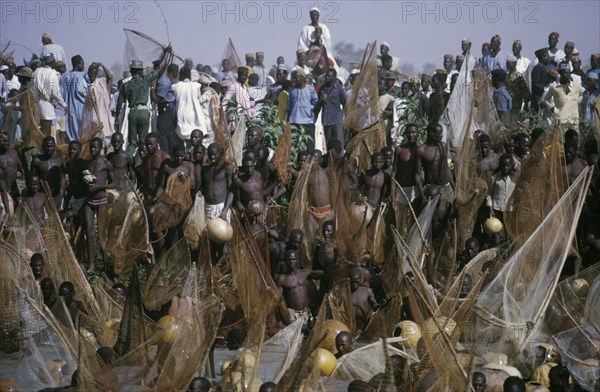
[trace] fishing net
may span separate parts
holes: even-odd
[[[233,219],[234,233],[234,239],[232,243],[232,257],[231,264],[235,287],[243,309],[248,326],[248,333],[244,346],[249,348],[259,347],[262,342],[267,315],[272,310],[276,300],[280,299],[279,292],[271,276],[266,270],[259,250],[252,237],[248,236],[247,232],[242,226],[237,216]]]
[[[442,127],[444,131],[445,139],[449,146],[459,148],[463,143],[464,137],[464,133],[471,130],[466,126],[473,101],[473,81],[471,76],[473,69],[469,69],[466,61],[461,68],[454,88],[443,113],[438,122]]]
[[[357,133],[378,121],[377,109],[377,104],[379,100],[378,81],[378,76],[376,42],[368,44],[363,55],[362,63],[360,69],[361,71],[353,84],[352,93],[346,107],[344,122],[344,128]],[[385,141],[385,137],[381,140]]]
[[[439,379],[447,378],[447,383],[455,390],[463,390],[468,381],[468,377],[457,357],[454,347],[460,335],[460,329],[450,316],[437,316],[441,313],[434,310],[423,295],[423,290],[414,285],[412,290],[407,290],[411,313],[415,322],[421,327],[423,342],[427,351],[415,369],[415,373],[418,380],[422,380],[433,370]],[[422,307],[426,307],[426,313],[421,313]],[[426,321],[424,315],[429,316]]]
[[[565,188],[564,184],[560,137],[560,127],[555,127],[549,152],[545,147],[544,142],[545,137],[540,137],[531,150],[531,157],[523,162],[515,188],[507,204],[513,208],[504,213],[504,225],[508,235],[518,244],[522,244],[538,227],[544,218],[557,202]]]
[[[38,283],[35,279],[31,268],[27,260],[23,258],[16,248],[3,241],[0,241],[0,261],[4,266],[4,270],[15,282],[21,290],[25,291],[28,297],[35,301],[41,306],[43,303],[43,297]]]
[[[230,69],[237,74],[237,68],[246,65],[241,61],[231,38],[228,38],[228,40],[224,51],[221,60],[228,59],[230,65]]]
[[[336,282],[327,295],[328,305],[333,319],[340,321],[348,327],[353,334],[356,331],[354,306],[352,300],[352,295],[349,278],[345,278]]]
[[[386,133],[384,125],[381,121],[378,121],[370,124],[359,132],[350,140],[346,146],[346,151],[350,160],[356,159],[358,163],[358,170],[363,171],[369,169],[371,165],[371,157],[372,153],[379,151],[385,146],[386,140]]]
[[[492,98],[493,88],[488,77],[482,68],[476,67],[472,74],[473,80],[473,104],[476,109],[472,118],[473,130],[478,129],[483,129],[490,138],[491,145],[499,147],[503,145],[508,138],[509,134],[500,121]]]
[[[147,332],[145,327],[144,310],[142,299],[142,294],[140,290],[138,272],[134,265],[127,291],[126,298],[120,323],[116,342],[114,346],[115,355],[118,357],[123,357],[135,349],[144,345],[147,339]],[[143,361],[148,358],[148,352],[139,350],[137,360]]]
[[[597,327],[587,324],[570,329],[553,336],[553,339],[561,356],[562,362],[568,369],[572,376],[581,386],[585,390],[590,391],[597,390],[600,382],[600,333]],[[600,320],[596,319],[596,326],[600,324]],[[600,300],[600,296],[596,296],[596,301]],[[596,302],[596,309],[598,306],[598,302]]]
[[[297,355],[302,345],[303,339],[302,328],[307,319],[303,316],[277,333],[268,340],[263,343],[260,361],[260,374],[264,381],[271,380],[277,384],[282,376],[289,368],[292,362]]]
[[[292,230],[299,229],[304,232],[303,241],[303,245],[301,248],[301,260],[312,260],[313,254],[314,235],[312,238],[311,233],[307,230],[308,226],[306,221],[307,219],[309,206],[308,203],[308,183],[314,163],[314,157],[309,157],[305,164],[304,164],[296,181],[295,187],[290,200],[290,204],[288,212],[287,236],[288,238]]]
[[[585,305],[589,297],[588,293],[593,294],[590,290],[590,286],[600,275],[600,264],[596,264],[562,281],[557,286],[544,317],[543,324],[543,330],[551,335],[567,330],[586,323],[588,316],[585,311]]]
[[[52,200],[49,189],[45,181],[43,184],[47,195],[46,210],[48,214],[44,229],[48,254],[47,264],[49,264],[52,272],[51,277],[57,289],[63,282],[68,281],[72,283],[75,289],[75,295],[82,303],[89,315],[99,321],[101,316],[99,308],[92,291],[91,287],[78,262],[74,254],[62,225],[62,223],[55,205]]]
[[[35,283],[32,275],[27,276],[24,266],[19,266],[23,261],[20,256],[8,247],[0,246],[0,295],[2,302],[0,309],[0,378],[10,379],[17,383],[24,390],[37,390],[49,387],[55,387],[67,385],[69,380],[64,375],[70,375],[76,366],[72,356],[73,347],[69,345],[57,327],[56,320],[44,305],[39,294],[31,298],[28,293]],[[26,290],[20,287],[21,283],[30,288]]]
[[[191,191],[191,178],[181,172],[176,172],[168,176],[164,191],[152,208],[153,233],[160,233],[166,230],[174,227],[178,225],[186,215],[192,206]]]
[[[244,144],[246,137],[246,116],[241,116],[236,124],[235,130],[232,136],[227,138],[229,142],[227,145],[227,149],[223,151],[225,151],[225,161],[236,165],[236,167],[240,167],[242,165],[243,151]]]
[[[154,310],[158,309],[163,305],[170,301],[175,295],[180,294],[187,278],[191,267],[191,257],[189,247],[184,237],[163,254],[155,265],[153,265],[142,291],[144,304],[147,309]]]
[[[585,303],[584,310],[586,318],[596,329],[600,329],[600,310],[597,305],[600,298],[600,278],[597,276],[590,286]]]
[[[195,375],[202,373],[210,348],[215,340],[222,310],[222,305],[216,296],[212,295],[200,302],[198,298],[192,299],[192,305],[188,312],[177,319],[174,329],[175,333],[174,341],[170,344],[160,345],[156,356],[154,360],[158,368],[159,375],[153,390],[157,391],[176,390],[185,390]]]
[[[112,347],[114,346],[116,342],[120,324],[123,316],[123,308],[125,303],[125,299],[102,280],[98,280],[94,288],[94,293],[101,312],[101,320],[103,323],[104,338],[107,346]]]
[[[486,197],[488,188],[484,173],[479,169],[478,158],[480,156],[477,145],[471,138],[472,133],[476,130],[473,126],[475,125],[473,120],[477,115],[479,108],[472,105],[465,125],[465,130],[462,132],[463,136],[456,169],[457,173],[455,195],[456,198],[455,203],[458,213],[457,224],[457,243],[462,247],[466,239],[471,237],[477,218],[477,213],[479,209]],[[485,128],[481,129],[485,132]]]
[[[276,391],[284,391],[301,390],[302,385],[312,372],[314,377],[314,368],[316,357],[312,354],[319,346],[322,341],[325,337],[326,332],[323,328],[323,325],[327,311],[327,301],[323,301],[309,336],[302,345],[298,354],[291,364],[286,372],[282,376],[277,385]]]
[[[173,57],[172,55],[164,56],[164,52],[166,46],[145,34],[141,32],[129,29],[123,29],[126,37],[125,58],[125,64],[129,64],[134,60],[141,60],[146,67],[151,65],[154,60],[162,60],[161,66],[166,63],[170,63]]]
[[[22,134],[23,148],[41,148],[44,135],[40,130],[39,126],[40,120],[39,108],[35,92],[33,88],[29,88],[13,97],[9,101],[14,103],[18,102],[21,113],[19,123]]]
[[[13,216],[3,229],[2,234],[2,238],[21,254],[21,256],[27,260],[35,253],[42,253],[47,261],[47,255],[45,242],[39,222],[33,216],[30,210],[25,203],[19,203],[15,209]]]
[[[416,362],[418,359],[403,351],[387,343],[387,354],[384,348],[385,341],[381,340],[356,349],[350,353],[344,355],[337,360],[337,364],[332,377],[343,380],[352,381],[357,379],[368,382],[376,375],[385,372],[387,357],[393,355],[399,355],[412,361]]]
[[[291,146],[291,139],[292,135],[291,130],[291,125],[288,123],[284,131],[279,140],[271,161],[278,173],[279,181],[283,184],[287,184],[290,178],[289,165],[292,151]]]
[[[477,338],[476,352],[504,352],[514,361],[529,342],[533,342],[540,334],[540,319],[545,313],[555,289],[573,238],[586,193],[590,183],[592,171],[588,168],[584,170],[578,178],[562,197],[531,236],[507,261],[491,282],[481,293],[476,306],[480,332]]]
[[[200,244],[201,237],[206,227],[207,222],[205,215],[205,201],[203,196],[199,193],[195,197],[194,203],[185,221],[183,232],[186,239],[191,249],[196,250]]]
[[[111,256],[114,260],[114,272],[120,276],[126,276],[130,273],[133,266],[153,253],[149,238],[148,221],[141,199],[137,194],[132,191],[118,197],[113,203],[109,203],[107,216],[108,240],[104,248],[106,255]]]
[[[379,338],[386,338],[391,336],[391,333],[395,325],[400,321],[402,305],[403,305],[401,296],[394,292],[384,306],[377,310],[371,317],[364,331],[365,336],[372,339]]]

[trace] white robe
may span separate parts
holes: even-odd
[[[177,125],[176,132],[181,140],[189,140],[192,130],[199,129],[203,132],[207,131],[203,110],[200,100],[202,93],[200,84],[195,82],[187,81],[172,84],[173,89],[176,97],[177,117]]]

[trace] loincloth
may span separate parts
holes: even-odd
[[[206,203],[205,206],[205,217],[206,221],[210,220],[211,219],[219,217],[224,209],[225,203],[223,202],[224,203],[214,204],[214,205]],[[231,215],[231,211],[229,209],[228,211],[225,220],[229,222],[230,222]]]
[[[397,189],[396,194],[396,198],[397,202],[401,205],[407,205],[413,202],[419,194],[418,186],[414,185],[416,186],[402,187],[400,188],[403,190]]]
[[[317,219],[320,220],[324,219],[331,216],[333,213],[333,211],[330,205],[325,205],[327,206],[319,207],[309,207],[308,212]]]
[[[93,210],[97,210],[101,207],[106,206],[108,203],[108,199],[106,195],[102,196],[96,196],[91,198],[86,196],[85,201],[89,207],[93,209]]]

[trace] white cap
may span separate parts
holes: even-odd
[[[351,75],[355,75],[360,73],[360,70],[356,68],[352,69],[350,73]]]
[[[313,6],[309,8],[309,12],[311,12],[315,11],[320,14],[320,11],[318,7],[317,6]]]

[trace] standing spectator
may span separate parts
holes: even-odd
[[[500,69],[496,69],[492,71],[492,84],[495,89],[493,93],[493,100],[501,122],[505,125],[509,122],[509,117],[512,107],[512,98],[507,89],[505,85],[506,78],[507,76],[506,72]]]
[[[343,122],[344,110],[346,102],[346,96],[342,84],[337,78],[337,74],[334,69],[330,69],[325,76],[325,82],[319,91],[319,99],[315,106],[315,113],[318,117],[319,112],[322,111],[322,124],[324,128],[325,139],[327,143],[327,149],[330,149],[329,142],[335,139],[344,145]]]
[[[306,84],[306,76],[304,72],[300,70],[296,73],[295,87],[289,92],[288,109],[287,108],[289,121],[292,125],[301,126],[311,139],[308,143],[308,151],[314,150],[315,129],[315,123],[314,108],[318,98],[316,93],[313,87]]]
[[[158,79],[155,89],[155,94],[157,101],[158,116],[157,121],[157,132],[159,140],[160,149],[170,154],[177,143],[175,129],[177,126],[177,118],[176,97],[173,88],[173,83],[177,83],[179,72],[179,66],[176,64],[170,64],[167,68],[167,72]]]
[[[60,106],[66,109],[67,105],[61,95],[59,87],[59,73],[53,69],[55,62],[54,55],[50,54],[44,57],[44,66],[36,70],[33,75],[34,88],[40,112],[40,128],[44,136],[50,136],[51,132],[52,124],[56,117],[55,106]]]
[[[61,45],[53,43],[52,37],[50,33],[46,32],[42,34],[42,41],[43,47],[40,56],[42,59],[48,55],[52,54],[57,62],[60,61],[66,62],[67,60],[63,47]]]
[[[540,100],[548,83],[548,71],[547,67],[549,60],[548,51],[545,49],[538,49],[535,54],[539,62],[533,69],[531,73],[531,109],[536,113],[538,112]]]
[[[231,69],[230,67],[230,63],[228,59],[223,59],[221,64],[222,68],[218,73],[217,72],[216,78],[219,83],[223,81],[224,79],[228,78],[231,82],[235,82],[236,78],[234,73]]]
[[[254,75],[255,73],[258,77],[258,81],[256,86],[261,87],[266,87],[268,72],[264,64],[264,52],[260,51],[256,53],[256,57],[254,66],[252,67]]]
[[[569,126],[578,129],[579,117],[579,105],[582,101],[583,97],[583,88],[579,85],[572,83],[571,74],[568,63],[562,62],[558,66],[559,80],[554,82],[550,83],[544,102],[546,106],[552,113],[553,120],[557,120],[565,127]]]
[[[83,110],[89,87],[89,81],[87,73],[85,71],[85,64],[83,58],[79,55],[74,55],[71,60],[73,68],[71,72],[65,74],[61,77],[60,82],[63,98],[67,105],[68,111],[66,126],[66,132],[68,140],[79,140],[81,122],[83,114]]]
[[[193,130],[199,129],[203,132],[206,130],[205,121],[202,107],[200,102],[200,98],[202,94],[201,89],[201,84],[191,81],[191,71],[184,67],[181,71],[184,80],[173,84],[172,87],[175,94],[177,127],[175,131],[181,141],[189,142]]]
[[[508,76],[506,82],[506,87],[512,98],[512,108],[510,114],[510,121],[515,123],[520,120],[520,112],[522,109],[527,111],[528,106],[528,102],[530,99],[530,94],[524,75],[516,70],[518,62],[516,57],[513,55],[509,55],[507,62]]]

